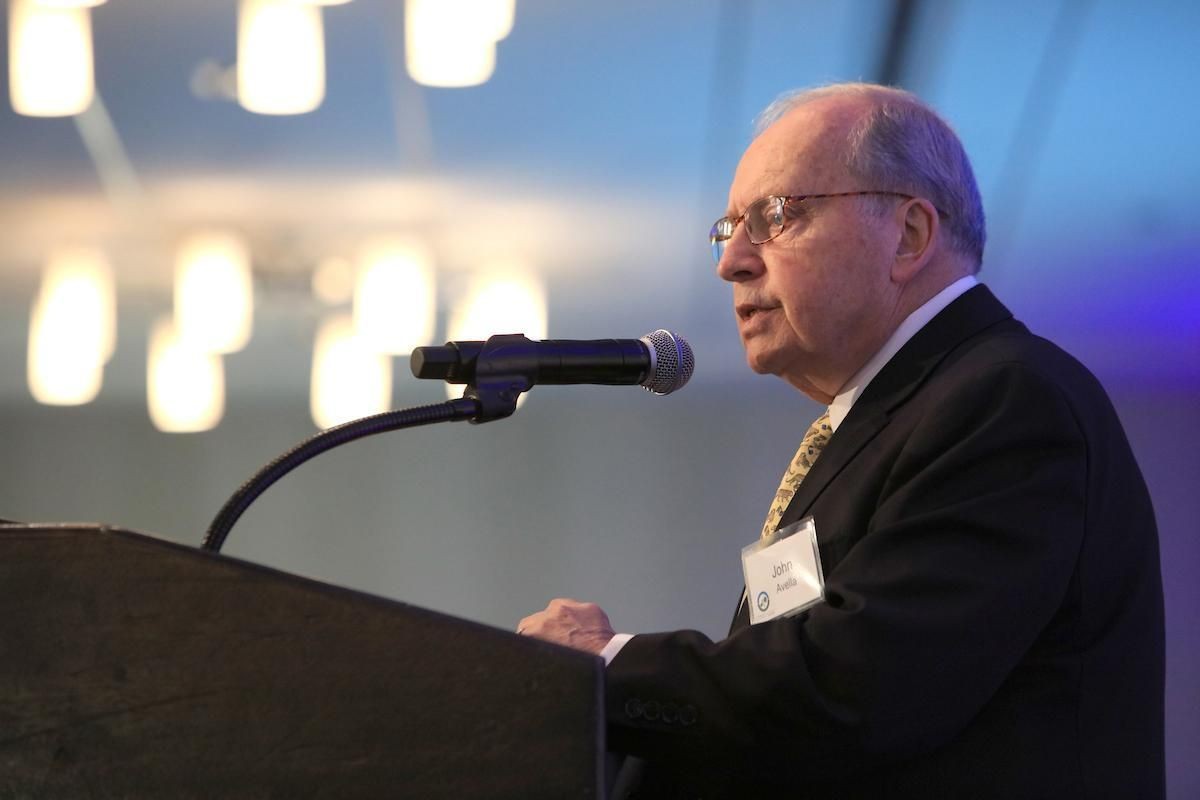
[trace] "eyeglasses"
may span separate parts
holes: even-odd
[[[873,195],[886,195],[912,199],[911,195],[891,191],[869,190],[860,191],[820,194],[784,196],[769,195],[750,204],[742,215],[735,218],[723,217],[715,222],[710,231],[710,241],[715,261],[719,263],[729,240],[734,234],[738,224],[744,221],[751,244],[760,245],[778,237],[786,227],[785,210],[788,205],[808,200],[850,196]]]

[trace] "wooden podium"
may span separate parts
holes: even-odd
[[[0,525],[0,798],[600,798],[603,794],[603,665],[598,658],[438,613],[333,586],[137,533],[94,525]]]

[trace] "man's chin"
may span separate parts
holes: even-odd
[[[766,375],[777,374],[772,362],[766,355],[768,354],[758,353],[747,347],[746,356],[747,364],[754,373],[761,375]]]

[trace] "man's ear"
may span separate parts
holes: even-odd
[[[906,284],[918,275],[934,254],[940,227],[940,220],[936,208],[928,201],[922,198],[914,198],[901,205],[896,213],[901,214],[901,233],[891,271],[892,280],[899,284]]]

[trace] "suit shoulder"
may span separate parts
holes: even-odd
[[[1013,322],[984,332],[964,342],[950,354],[940,370],[945,377],[978,380],[984,376],[1020,372],[1049,388],[1056,387],[1069,398],[1104,398],[1107,405],[1107,394],[1094,374],[1076,358],[1051,341],[1032,333],[1020,323]]]

